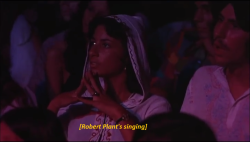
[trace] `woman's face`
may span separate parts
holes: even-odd
[[[211,23],[212,25],[213,18],[210,8],[209,2],[207,1],[196,1],[195,4],[197,8],[197,10],[195,14],[194,20],[196,25],[197,31],[198,29],[199,37],[202,38],[210,38],[212,34],[211,27]]]
[[[126,66],[126,54],[125,49],[120,40],[110,37],[106,32],[105,28],[103,25],[99,25],[96,29],[92,38],[90,46],[89,55],[90,66],[93,73],[97,73],[99,76],[104,77],[110,77],[119,74],[123,71]]]
[[[96,17],[104,17],[108,15],[109,13],[108,5],[107,1],[90,1],[88,6],[87,8],[84,12],[82,21],[83,25],[83,32],[86,33],[88,32],[89,24],[91,21],[92,20]]]

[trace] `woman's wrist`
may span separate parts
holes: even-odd
[[[113,114],[112,118],[115,122],[116,121],[120,119],[122,117],[124,116],[122,115],[128,114],[128,111],[124,108],[121,106],[117,107],[114,107],[114,112],[113,110],[114,114],[113,112],[114,116]]]

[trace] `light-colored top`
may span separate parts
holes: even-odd
[[[24,16],[25,15],[20,15],[16,20],[11,31],[10,44],[10,50],[11,66],[10,70],[11,76],[21,87],[25,88],[28,84],[31,78],[33,71],[34,61],[35,63],[36,52],[33,43],[31,39],[31,35],[32,33],[30,24],[27,21]]]
[[[124,141],[124,139],[118,127],[117,126],[118,129],[113,129],[103,128],[104,124],[112,125],[116,125],[114,120],[112,120],[107,116],[93,108],[91,112],[83,112],[89,109],[85,108],[83,103],[77,103],[69,106],[65,108],[61,108],[59,112],[58,111],[58,116],[62,121],[66,128],[65,129],[67,137],[69,141],[98,141],[100,136],[101,137],[100,141]],[[155,95],[153,95],[145,101],[139,105],[135,107],[131,108],[126,108],[129,112],[137,117],[139,121],[141,121],[149,117],[150,116],[160,113],[165,113],[170,111],[170,106],[168,102],[162,97]],[[100,129],[83,129],[79,130],[80,124],[90,125],[101,125]],[[78,111],[81,110],[83,111]]]
[[[218,141],[250,141],[249,126],[249,92],[249,88],[239,99],[235,100],[230,92],[230,90],[222,67],[214,66],[205,66],[207,67],[202,67],[198,70],[196,72],[189,84],[181,111],[182,112],[190,114],[196,116],[201,119],[205,121],[210,125],[214,132],[216,136]]]

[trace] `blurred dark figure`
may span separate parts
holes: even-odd
[[[143,125],[147,124],[147,128],[148,129],[144,130],[137,129],[134,135],[134,141],[216,141],[215,135],[213,133],[209,126],[204,122],[197,118],[193,116],[181,113],[163,113],[165,114],[160,114],[152,116],[141,123],[141,125]]]
[[[59,120],[54,113],[46,109],[37,108],[33,107],[35,108],[21,108],[10,111],[0,118],[0,132],[1,130],[0,140],[3,141],[10,140],[10,138],[14,138],[18,136],[18,137],[24,141],[67,141],[63,131],[63,129]],[[9,129],[5,127],[9,127],[11,131],[5,131]]]
[[[5,81],[4,79],[1,83],[0,105],[0,116],[1,116],[7,112],[11,110],[16,108],[25,107],[34,106],[34,103],[33,105],[31,99],[29,96],[27,92],[11,79],[11,77],[7,74],[5,74]]]

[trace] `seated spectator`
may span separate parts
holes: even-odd
[[[189,83],[185,98],[182,106],[181,111],[195,116],[207,122],[211,127],[219,141],[250,141],[249,122],[249,93],[250,87],[249,78],[249,39],[249,22],[250,18],[249,11],[249,1],[232,1],[225,6],[221,12],[214,30],[214,47],[213,47],[215,54],[214,58],[216,65],[203,67],[197,70]]]
[[[163,63],[160,69],[157,73],[155,78],[153,78],[151,88],[154,94],[158,94],[154,91],[161,90],[165,92],[165,96],[172,102],[170,103],[175,103],[173,99],[175,93],[178,91],[178,102],[177,109],[180,109],[181,103],[184,97],[185,93],[180,91],[185,90],[189,81],[196,69],[202,66],[210,63],[213,55],[212,46],[212,31],[215,19],[218,17],[219,10],[223,8],[224,2],[197,1],[193,2],[193,3],[194,8],[196,8],[193,21],[181,21],[172,23],[165,26],[158,30],[159,40],[163,40],[159,44],[163,44],[158,47],[162,47],[161,52]],[[184,72],[180,79],[179,78],[180,74],[188,65],[189,69]]]
[[[35,23],[37,19],[37,12],[36,10],[37,2],[31,2],[27,1],[22,4],[26,6],[22,13],[17,17],[15,23],[14,21],[13,27],[11,31],[10,42],[10,59],[11,63],[10,70],[10,74],[13,80],[21,87],[27,91],[32,99],[33,103],[37,106],[37,102],[36,91],[39,85],[44,81],[45,77],[43,72],[40,71],[44,69],[42,69],[39,63],[39,58],[41,49],[41,45],[39,37]]]
[[[190,60],[187,64],[183,66],[182,70],[179,73],[175,83],[175,88],[174,93],[171,97],[172,106],[174,111],[180,111],[185,95],[187,88],[189,82],[193,75],[197,69],[203,66],[214,64],[214,51],[212,45],[213,40],[212,32],[216,23],[216,21],[220,12],[224,7],[226,4],[226,0],[225,2],[221,1],[220,2],[216,1],[212,2],[213,1],[196,1],[195,4],[197,8],[195,14],[194,21],[199,39],[197,41],[198,44],[202,44],[199,47],[199,45],[192,47],[193,49],[192,49],[188,49],[189,54],[193,52],[195,52],[194,58]],[[195,49],[193,48],[197,48],[199,49]],[[194,50],[198,50],[197,52]]]
[[[141,125],[147,125],[147,129],[145,131],[137,129],[134,135],[133,141],[216,141],[216,140],[215,136],[210,128],[206,123],[199,119],[193,116],[187,114],[179,113],[162,113],[164,114],[160,114],[152,116],[148,118],[141,123]]]

